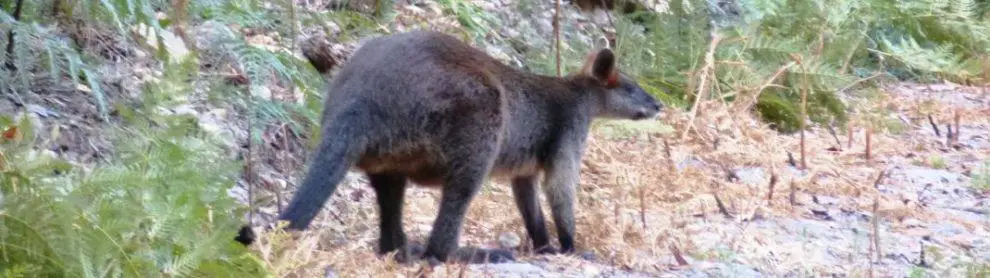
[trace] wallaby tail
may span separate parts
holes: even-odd
[[[361,112],[350,111],[340,114],[325,123],[329,125],[323,129],[322,140],[312,157],[308,171],[303,181],[287,207],[278,218],[289,221],[288,229],[302,230],[307,228],[310,223],[333,193],[352,165],[356,163],[365,146],[365,126],[362,124],[368,121],[362,118]]]

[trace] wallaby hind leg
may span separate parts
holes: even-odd
[[[544,217],[538,197],[540,193],[537,188],[537,181],[535,176],[514,177],[511,183],[515,202],[518,209],[522,216],[525,227],[533,245],[533,252],[539,254],[552,254],[558,252],[550,244],[548,231],[545,222]]]
[[[407,237],[402,226],[402,211],[404,203],[404,195],[407,184],[407,180],[405,176],[398,174],[369,174],[368,177],[371,187],[375,190],[378,205],[379,217],[379,226],[380,234],[379,239],[378,254],[383,255],[398,250],[395,259],[401,262],[408,262],[410,258],[417,258],[422,255],[422,246],[410,247],[407,244]]]
[[[468,247],[458,248],[458,242],[465,215],[470,204],[479,191],[484,181],[487,177],[487,167],[482,166],[480,161],[474,160],[479,163],[465,165],[448,178],[442,192],[439,213],[433,225],[424,257],[433,265],[448,261],[448,256],[454,256],[453,261],[461,263],[498,263],[516,260],[511,252],[506,250]]]
[[[470,121],[458,131],[447,136],[448,149],[444,154],[450,163],[448,167],[449,171],[444,179],[438,216],[434,221],[424,257],[432,264],[448,261],[448,255],[454,255],[454,261],[460,262],[477,263],[489,262],[495,263],[515,260],[511,252],[499,249],[465,248],[458,250],[458,242],[464,218],[471,202],[479,192],[494,163],[497,147],[497,130],[491,126],[477,125]]]

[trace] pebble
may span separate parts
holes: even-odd
[[[499,235],[498,240],[501,247],[505,249],[514,249],[518,248],[521,244],[521,239],[516,233],[512,232],[504,232]]]

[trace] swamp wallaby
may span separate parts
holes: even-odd
[[[470,204],[488,177],[503,177],[511,180],[515,202],[537,253],[553,253],[538,197],[538,176],[544,176],[543,191],[549,201],[562,252],[574,252],[575,217],[574,212],[575,194],[586,137],[593,118],[648,119],[658,114],[663,106],[616,68],[614,53],[608,49],[591,52],[581,71],[562,77],[537,75],[508,66],[452,36],[432,31],[412,31],[370,39],[356,51],[331,81],[322,117],[322,140],[313,155],[308,173],[280,219],[289,221],[289,229],[305,230],[349,170],[354,167],[364,172],[377,196],[380,230],[379,255],[399,250],[398,259],[421,258],[436,263],[452,259],[476,263],[515,260],[511,251],[498,249],[458,248],[461,227]],[[407,182],[441,189],[441,202],[426,248],[407,246],[407,238],[402,227],[402,205]],[[327,64],[316,60],[320,55],[305,55],[313,64]]]

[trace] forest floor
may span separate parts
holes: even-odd
[[[473,203],[463,227],[462,245],[517,247],[517,263],[442,267],[432,270],[439,277],[467,274],[494,277],[730,277],[790,276],[885,277],[925,276],[972,277],[990,274],[990,89],[943,83],[929,85],[900,82],[887,84],[876,95],[848,96],[847,102],[870,108],[851,113],[851,127],[813,128],[805,133],[803,158],[800,134],[780,135],[749,113],[718,101],[702,103],[695,118],[685,111],[669,110],[659,120],[646,122],[604,121],[595,124],[582,167],[577,216],[577,248],[594,256],[538,256],[529,254],[522,222],[505,181],[491,181]],[[359,173],[350,174],[308,230],[291,237],[265,233],[254,249],[279,277],[344,277],[413,276],[423,266],[401,266],[373,255],[378,233],[374,194]],[[113,150],[101,132],[109,124],[99,121],[89,88],[39,84],[33,94],[0,99],[0,111],[28,111],[46,126],[63,128],[58,141],[48,143],[52,150],[74,161],[96,163]],[[256,193],[259,224],[271,219],[293,191],[308,155],[304,139],[289,136],[277,125],[267,125],[256,157],[261,157],[260,176],[267,189]],[[190,97],[190,104],[173,112],[195,115],[203,127],[227,139],[232,152],[244,152],[246,116],[227,106],[218,106],[200,94]],[[407,191],[404,226],[412,241],[424,241],[436,214],[439,191],[414,187]],[[109,64],[102,71],[121,99],[136,94],[156,73],[140,62]],[[245,201],[246,189],[241,185],[232,194]],[[880,122],[867,137],[866,124]]]
[[[833,136],[827,130],[814,130],[805,134],[807,169],[800,170],[800,135],[779,135],[747,116],[731,116],[720,102],[708,103],[693,124],[699,132],[679,141],[677,137],[687,122],[686,112],[673,111],[659,121],[673,126],[677,132],[651,136],[636,132],[620,135],[607,124],[595,128],[582,171],[578,228],[579,249],[593,251],[595,259],[584,259],[579,256],[533,256],[521,250],[518,263],[440,268],[434,274],[456,273],[500,277],[710,277],[809,276],[862,277],[872,273],[881,277],[934,276],[971,277],[987,275],[990,258],[990,149],[990,96],[985,89],[944,84],[926,85],[899,83],[887,87],[885,105],[893,128],[872,134],[869,161],[865,156],[865,129],[855,128],[851,141],[844,135]],[[263,248],[272,258],[308,261],[346,277],[380,273],[415,273],[420,267],[402,267],[386,262],[379,263],[372,254],[377,232],[373,196],[359,174],[353,174],[328,206],[334,213],[322,214],[312,231],[287,245],[283,242]],[[464,227],[463,243],[478,246],[514,246],[511,239],[526,235],[506,184],[494,182],[474,201]],[[406,205],[405,226],[412,239],[424,240],[435,215],[438,194],[431,189],[412,189]],[[946,145],[945,126],[953,117],[947,110],[960,113],[958,140]],[[925,114],[919,114],[918,106],[934,105],[941,136],[935,134]],[[291,259],[274,254],[293,254]]]

